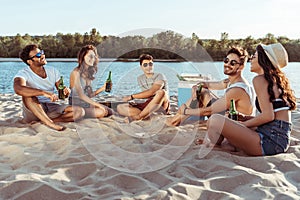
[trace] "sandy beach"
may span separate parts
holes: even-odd
[[[68,128],[62,132],[55,131],[40,123],[22,124],[22,106],[20,96],[12,94],[0,94],[0,158],[1,162],[0,181],[0,199],[61,199],[65,200],[73,199],[176,199],[300,199],[300,107],[292,113],[293,128],[290,146],[287,153],[273,156],[259,157],[250,157],[240,152],[234,152],[217,148],[207,149],[200,145],[194,145],[194,139],[205,136],[206,132],[205,122],[196,122],[186,123],[178,127],[168,127],[164,125],[164,121],[168,116],[156,115],[149,120],[129,123],[125,123],[118,117],[102,119],[85,119],[78,122],[62,123]],[[176,99],[173,99],[172,108],[173,114],[176,110]]]

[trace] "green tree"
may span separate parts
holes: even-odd
[[[264,44],[268,44],[277,43],[278,42],[274,35],[270,33],[269,33],[263,38],[262,39],[262,43]]]
[[[9,57],[19,57],[19,53],[20,51],[26,44],[24,40],[20,34],[17,34],[14,38],[12,42],[9,44],[8,49]]]
[[[52,35],[47,35],[46,37],[46,34],[43,38],[42,43],[41,41],[41,46],[45,52],[47,57],[59,57],[59,55],[57,51],[59,48],[60,50],[60,43],[58,39]]]
[[[89,41],[90,39],[90,44],[93,44],[95,46],[99,45],[101,43],[102,39],[101,34],[100,36],[99,32],[97,32],[96,28],[93,28],[90,32],[90,37]]]
[[[282,36],[276,38],[273,34],[269,33],[263,38],[254,39],[253,37],[249,36],[244,39],[229,39],[228,33],[222,32],[220,40],[210,39],[201,39],[194,32],[190,38],[185,37],[172,31],[167,31],[156,34],[151,37],[146,38],[142,36],[129,36],[120,38],[115,36],[101,36],[95,27],[90,32],[83,35],[78,33],[72,34],[70,33],[66,34],[58,33],[55,35],[31,36],[28,34],[22,35],[0,37],[0,57],[17,57],[21,48],[28,44],[33,43],[40,45],[46,51],[47,57],[76,57],[78,52],[81,47],[88,44],[92,44],[96,46],[101,57],[115,58],[119,57],[128,58],[137,58],[140,54],[145,52],[152,53],[156,58],[167,59],[180,59],[201,60],[199,61],[207,60],[211,56],[215,60],[222,60],[224,55],[230,46],[238,45],[248,50],[249,53],[253,54],[258,43],[268,44],[278,42],[282,43],[288,52],[290,61],[300,61],[300,56],[298,52],[300,51],[300,39],[292,40],[286,37]]]

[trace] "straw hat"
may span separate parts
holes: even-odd
[[[281,43],[274,43],[276,44],[271,44],[267,45],[261,44],[261,45],[265,52],[268,57],[272,63],[275,67],[282,68],[286,66],[288,62],[288,55],[285,49],[282,45]]]

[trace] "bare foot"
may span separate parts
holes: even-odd
[[[226,139],[222,144],[222,149],[229,150],[227,151],[234,152],[238,152],[238,149],[227,141]]]
[[[214,147],[215,145],[210,142],[209,142],[204,139],[199,138],[194,141],[195,145],[202,145],[202,144],[206,146],[204,147],[211,148],[209,147]]]
[[[173,125],[172,120],[174,118],[167,118],[165,122],[166,125],[168,126],[176,126],[174,125]]]
[[[124,120],[125,123],[129,123],[133,120],[129,117],[125,117]]]
[[[141,119],[140,115],[133,115],[135,116],[128,117],[131,121],[134,120],[134,121],[138,120],[142,120]]]
[[[204,143],[204,140],[199,138],[195,140],[194,143],[196,145],[200,145]]]
[[[169,126],[178,126],[181,122],[181,116],[179,115],[174,115],[176,116],[167,119],[166,121],[166,125]]]
[[[66,127],[64,126],[57,125],[53,123],[49,124],[45,124],[48,126],[53,129],[58,131],[62,131],[66,129]]]

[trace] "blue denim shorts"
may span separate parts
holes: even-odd
[[[281,153],[286,152],[289,146],[290,135],[292,126],[292,124],[288,122],[280,120],[273,120],[273,121],[263,125],[259,126],[256,130],[259,134],[261,140],[261,144],[262,150],[263,155],[273,155]]]

